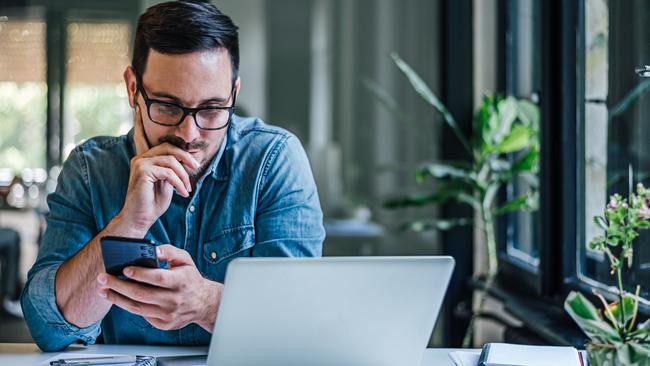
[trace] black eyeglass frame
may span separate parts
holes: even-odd
[[[142,84],[142,80],[140,76],[136,74],[137,88],[142,94],[145,103],[147,107],[147,113],[150,120],[159,125],[167,127],[174,127],[182,124],[185,119],[190,114],[195,124],[199,129],[212,131],[224,129],[224,128],[228,127],[231,121],[234,111],[237,93],[235,89],[236,85],[236,79],[233,79],[231,88],[232,105],[225,107],[217,107],[219,106],[192,108],[185,107],[175,103],[149,98]],[[166,124],[155,121],[151,116],[150,112],[151,104],[158,103],[179,108],[184,113],[176,124]],[[206,128],[199,125],[195,114],[203,110],[228,110],[229,114],[228,120],[223,126],[215,128]]]

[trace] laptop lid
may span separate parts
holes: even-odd
[[[245,365],[337,365],[412,366],[419,365],[431,334],[454,266],[452,257],[329,257],[325,258],[243,258],[232,261],[227,272],[224,291],[208,355],[208,366]]]

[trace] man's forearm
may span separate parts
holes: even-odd
[[[65,319],[76,326],[81,328],[89,326],[102,319],[110,309],[111,303],[97,295],[98,285],[96,279],[99,274],[105,271],[100,248],[100,238],[108,235],[140,238],[144,237],[146,231],[134,229],[119,213],[100,233],[87,244],[78,253],[62,264],[57,273],[55,283],[56,303]]]

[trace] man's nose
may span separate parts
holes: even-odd
[[[188,114],[182,122],[181,124],[176,127],[176,135],[181,138],[185,141],[190,142],[195,140],[200,137],[200,131],[195,121],[195,117],[190,114]]]

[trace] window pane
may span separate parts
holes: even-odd
[[[9,168],[18,173],[26,168],[45,168],[45,161],[46,92],[45,43],[45,25],[43,21],[20,19],[0,15],[0,168]]]
[[[132,125],[132,119],[122,75],[126,66],[130,64],[130,52],[131,26],[125,22],[72,22],[67,25],[67,62],[65,96],[64,147],[65,157],[78,144],[89,138],[100,135],[119,135],[127,132]]]
[[[541,41],[540,2],[536,0],[510,0],[508,5],[507,59],[506,64],[506,92],[521,98],[527,98],[537,102],[540,88],[540,66]],[[537,266],[539,262],[538,221],[536,213],[518,211],[509,215],[508,220],[507,245],[506,250],[508,255],[521,260],[533,266]],[[507,200],[511,200],[521,196],[531,190],[531,179],[525,179],[520,177],[507,187]]]
[[[650,135],[650,97],[647,93],[650,86],[650,79],[643,79],[636,75],[635,67],[650,64],[650,29],[647,25],[650,20],[650,3],[637,1],[609,2],[605,0],[585,0],[585,106],[584,141],[585,149],[584,164],[585,194],[584,205],[586,242],[603,232],[592,223],[593,215],[601,215],[610,194],[617,193],[627,196],[631,182],[643,182],[646,186],[650,185],[650,147],[647,142]],[[614,285],[615,278],[610,274],[607,260],[600,255],[587,249],[585,245],[579,245],[579,275],[585,280],[594,280],[607,285]],[[632,290],[634,284],[650,283],[650,233],[646,231],[635,241],[633,271],[631,275],[624,279],[627,289]],[[648,297],[647,286],[642,289]]]

